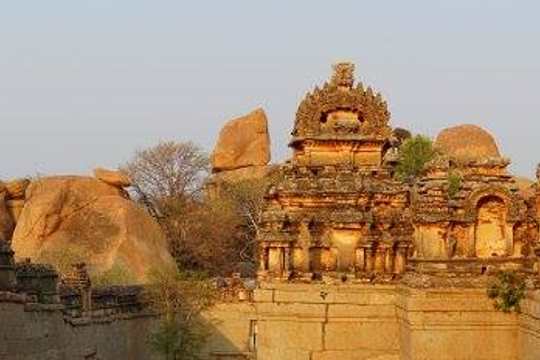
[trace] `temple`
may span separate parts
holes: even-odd
[[[482,274],[488,270],[506,268],[532,272],[535,264],[534,249],[538,239],[536,202],[526,198],[519,190],[515,178],[506,172],[509,161],[501,156],[491,135],[479,127],[467,125],[445,130],[437,137],[435,144],[438,154],[427,166],[425,173],[414,182],[398,180],[394,175],[399,158],[399,145],[409,133],[402,129],[391,129],[387,104],[380,94],[360,83],[355,84],[353,63],[337,63],[330,80],[306,95],[298,107],[291,141],[292,159],[282,166],[282,175],[278,183],[269,190],[259,236],[259,279],[304,280],[338,279],[342,281],[387,281],[398,278],[406,271],[442,274]]]

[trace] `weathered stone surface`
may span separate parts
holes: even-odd
[[[44,178],[32,183],[27,192],[27,201],[21,214],[13,239],[13,248],[18,258],[38,258],[46,251],[53,251],[57,249],[73,249],[82,250],[86,255],[90,270],[99,273],[110,269],[116,264],[123,266],[139,281],[144,281],[148,269],[154,266],[173,266],[173,260],[166,249],[166,241],[158,224],[146,213],[123,195],[123,190],[90,177],[64,176]]]
[[[521,196],[522,196],[526,199],[530,199],[536,196],[536,190],[534,186],[535,182],[535,181],[525,177],[516,176],[514,179],[519,192]]]
[[[270,160],[270,140],[268,130],[268,123],[265,113],[262,109],[258,109],[245,116],[232,120],[225,124],[220,133],[216,146],[212,155],[212,167],[214,172],[237,169],[250,166],[263,166],[268,164]]]
[[[117,170],[112,170],[101,168],[95,168],[94,171],[94,176],[95,178],[104,182],[110,185],[118,187],[128,187],[132,185],[131,181],[128,176],[124,172]]]
[[[17,179],[4,183],[7,193],[7,198],[12,199],[24,199],[25,195],[25,192],[30,183],[30,179]]]
[[[6,191],[2,192],[0,188],[0,241],[5,241],[10,242],[14,227],[14,222],[10,213],[7,207],[5,198],[6,196]]]
[[[15,223],[17,222],[24,207],[25,201],[24,199],[16,199],[14,200],[7,200],[6,203],[7,209]]]
[[[273,166],[251,166],[234,170],[220,172],[213,175],[212,179],[215,181],[220,182],[234,183],[239,182],[246,180],[255,180],[262,179],[270,174],[272,170]]]
[[[463,160],[480,160],[492,157],[501,157],[494,137],[486,130],[476,125],[465,124],[448,128],[441,131],[436,138],[434,145],[456,159]]]

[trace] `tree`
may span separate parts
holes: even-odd
[[[172,199],[176,200],[193,197],[201,191],[204,180],[208,174],[209,164],[207,155],[196,145],[190,142],[182,143],[167,141],[146,149],[137,151],[133,159],[123,167],[134,184],[137,192],[152,201],[159,210],[166,210],[161,208],[167,205],[168,201]]]
[[[255,243],[264,202],[264,195],[269,185],[275,180],[277,172],[273,171],[262,179],[226,179],[217,177],[218,191],[212,196],[204,196],[202,189],[208,175],[208,158],[195,144],[166,142],[136,153],[133,159],[124,166],[125,171],[129,174],[138,197],[158,220],[168,240],[169,248],[179,267],[185,270],[206,271],[213,275],[228,275],[239,270],[239,264],[250,265],[242,270],[255,270]]]
[[[145,293],[150,307],[154,312],[161,315],[157,328],[152,331],[148,338],[149,344],[154,351],[164,356],[166,360],[198,360],[201,349],[210,333],[201,319],[201,313],[212,305],[216,299],[217,293],[211,281],[203,273],[184,272],[168,269],[152,269],[148,275],[150,282]]]
[[[123,166],[132,181],[136,197],[142,202],[152,215],[157,218],[168,240],[170,252],[176,257],[189,230],[187,224],[196,220],[190,217],[196,213],[200,207],[202,186],[207,175],[209,166],[208,156],[196,145],[190,142],[182,143],[169,141],[160,143],[147,149],[137,151],[133,159]]]
[[[395,174],[398,179],[402,181],[414,179],[420,176],[423,172],[427,163],[433,159],[436,155],[431,139],[422,135],[417,135],[409,139],[405,140],[399,149],[399,159]]]
[[[257,263],[255,259],[257,250],[256,241],[260,230],[259,225],[261,220],[265,205],[264,197],[269,187],[278,182],[281,175],[280,170],[271,170],[268,175],[262,178],[248,179],[236,182],[224,183],[221,193],[222,199],[228,202],[239,218],[241,222],[238,234],[241,237],[243,245],[239,253],[241,261],[245,264],[249,264],[252,271],[255,271]]]

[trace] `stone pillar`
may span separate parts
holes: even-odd
[[[383,245],[379,245],[376,250],[375,253],[375,263],[374,268],[375,272],[379,273],[383,273],[385,269],[385,256],[386,250],[384,246]]]
[[[268,249],[265,247],[261,246],[259,249],[258,259],[259,261],[259,271],[262,272],[266,271],[268,270],[267,265],[268,253]]]
[[[393,272],[393,268],[394,256],[392,247],[388,246],[385,246],[385,272],[387,273],[391,273]]]
[[[408,244],[401,242],[397,244],[394,265],[394,273],[399,274],[404,273],[406,268],[407,260],[407,256]]]
[[[374,250],[372,246],[366,246],[365,249],[365,254],[366,262],[365,271],[368,272],[373,272],[374,270],[375,257],[374,256]]]
[[[469,226],[468,233],[468,238],[467,257],[472,258],[476,257],[476,242],[475,223],[473,223]]]
[[[90,312],[92,309],[92,288],[90,278],[85,263],[77,263],[72,265],[72,269],[69,273],[65,275],[63,280],[65,285],[78,291],[81,299],[81,310],[84,312]]]
[[[282,250],[284,250],[284,271],[288,273],[290,270],[291,272],[291,248],[292,247],[288,246]]]
[[[365,271],[366,266],[365,249],[364,247],[360,247],[355,250],[355,264],[356,270],[361,272]]]
[[[536,272],[540,275],[540,246],[538,246],[534,248],[534,252],[536,256],[536,260],[535,267]]]
[[[513,256],[514,254],[514,227],[515,223],[507,223],[505,227],[506,243],[506,255],[509,256]]]

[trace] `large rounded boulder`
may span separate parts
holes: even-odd
[[[448,128],[441,131],[438,135],[434,143],[435,147],[457,160],[482,160],[490,158],[499,158],[500,154],[494,137],[486,130],[476,125],[465,124]]]
[[[220,133],[211,159],[213,172],[233,170],[253,166],[264,166],[268,164],[270,160],[270,139],[268,129],[268,121],[265,113],[262,109],[258,109],[242,117],[231,120],[225,124]]]
[[[83,260],[88,264],[90,271],[96,274],[104,273],[119,266],[130,274],[131,278],[137,282],[144,282],[149,269],[153,267],[174,266],[174,262],[167,250],[166,239],[158,224],[139,206],[130,200],[123,189],[91,177],[66,176],[44,178],[33,181],[26,191],[26,200],[13,235],[12,246],[18,259],[27,258],[38,261],[43,260],[45,254],[56,253],[68,258],[71,252],[75,261]],[[57,258],[48,256],[54,262]],[[57,261],[67,261],[61,258]]]

